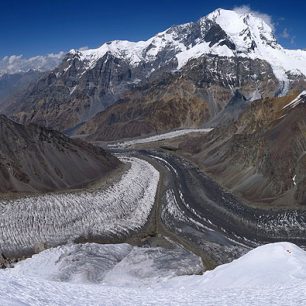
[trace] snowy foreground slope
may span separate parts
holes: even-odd
[[[93,190],[75,192],[55,193],[38,196],[33,196],[15,200],[0,201],[0,251],[7,255],[18,253],[22,255],[27,252],[31,252],[39,245],[44,243],[50,246],[55,246],[80,237],[94,236],[105,237],[121,237],[132,231],[141,228],[146,222],[154,204],[159,177],[159,172],[147,162],[133,157],[120,158],[123,162],[132,164],[130,169],[124,173],[120,180],[108,188],[98,187]]]
[[[202,266],[198,258],[179,247],[169,250],[158,248],[144,248],[132,247],[128,244],[114,245],[103,245],[91,244],[66,246],[48,250],[18,264],[14,268],[0,271],[0,305],[179,305],[301,305],[306,303],[306,253],[292,243],[275,243],[258,247],[234,262],[219,267],[202,275],[187,275],[198,273]]]

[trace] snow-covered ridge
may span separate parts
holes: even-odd
[[[129,157],[121,157],[122,162],[131,163],[131,168],[123,175],[119,182],[105,189],[98,188],[93,191],[71,192],[33,196],[15,200],[0,201],[0,249],[2,253],[19,252],[29,250],[43,243],[53,246],[73,240],[79,237],[85,237],[89,235],[107,237],[115,235],[120,236],[124,235],[131,231],[141,228],[146,222],[154,204],[159,177],[159,172],[147,162],[140,159]]]
[[[294,244],[283,242],[261,246],[229,264],[222,265],[201,275],[186,275],[196,273],[197,260],[191,256],[187,256],[181,251],[151,248],[144,249],[132,247],[126,244],[101,246],[93,244],[66,246],[43,252],[32,258],[18,264],[16,268],[0,271],[0,305],[134,305],[271,305],[304,305],[306,298],[306,253]]]
[[[240,56],[255,59],[261,59],[266,61],[271,65],[275,75],[283,83],[285,91],[288,87],[288,74],[301,75],[306,76],[306,51],[302,50],[287,50],[278,44],[273,33],[272,27],[261,18],[251,12],[245,12],[243,11],[218,9],[205,17],[201,18],[198,22],[172,27],[163,32],[159,33],[146,41],[133,42],[117,40],[103,44],[100,48],[80,51],[72,50],[69,52],[87,63],[87,67],[93,68],[98,60],[108,52],[119,58],[126,60],[129,64],[135,67],[142,63],[152,63],[165,54],[169,55],[161,65],[176,59],[177,63],[177,69],[181,69],[190,59],[199,57],[205,54],[212,54],[221,56],[232,57]],[[206,38],[206,35],[213,25],[218,25],[224,32],[226,36],[213,43]],[[223,42],[227,40],[232,44],[232,48]]]

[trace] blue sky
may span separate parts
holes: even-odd
[[[305,22],[306,10],[306,2],[295,0],[272,1],[264,0],[250,1],[212,0],[208,1],[180,0],[122,1],[118,0],[100,1],[90,0],[86,1],[72,0],[44,0],[39,1],[31,0],[1,0],[0,15],[0,40],[1,44],[0,57],[13,54],[18,55],[22,54],[27,57],[37,55],[69,50],[73,48],[88,47],[92,48],[100,46],[103,42],[116,39],[126,39],[134,41],[146,39],[159,32],[164,30],[172,25],[194,21],[220,7],[228,9],[243,5],[247,5],[253,10],[268,14],[272,19],[276,29],[276,35],[281,44],[288,48],[306,48]]]

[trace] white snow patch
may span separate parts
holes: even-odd
[[[106,251],[99,251],[100,257],[105,256],[105,260],[96,260],[95,256],[87,257],[89,265],[86,265],[86,256],[81,259],[79,264],[68,259],[81,258],[66,247],[67,253],[59,256],[59,249],[55,250],[56,256],[52,255],[52,250],[46,251],[34,257],[18,264],[16,268],[0,271],[0,301],[2,305],[150,305],[286,305],[304,305],[306,298],[306,255],[304,251],[291,243],[282,242],[261,246],[229,264],[219,266],[215,270],[207,272],[202,275],[190,275],[176,276],[160,269],[158,264],[154,266],[153,262],[157,259],[160,264],[169,262],[169,257],[160,250],[160,255],[151,249],[130,251],[131,246],[125,245],[114,247],[109,246],[109,258]],[[61,277],[78,274],[78,269],[82,269],[83,273],[86,277],[95,272],[105,275],[112,273],[111,282],[103,282],[91,283],[86,282],[73,283],[73,277],[67,280],[54,281],[50,276],[49,266],[58,265],[61,269],[51,273],[51,276],[60,272]],[[145,281],[147,276],[154,281],[149,283]],[[121,258],[130,255],[130,259],[126,260]],[[58,264],[53,260],[57,258]],[[131,283],[127,282],[132,279]]]
[[[241,288],[250,287],[272,287],[278,285],[280,286],[297,283],[302,280],[306,283],[306,253],[302,249],[291,243],[284,242],[278,243],[264,245],[257,248],[231,263],[220,266],[214,270],[205,273],[203,279],[203,286],[213,288],[217,283],[219,288],[239,287]]]
[[[288,107],[293,108],[302,103],[305,103],[306,99],[306,90],[303,91],[292,101],[283,107],[283,109],[288,108]]]

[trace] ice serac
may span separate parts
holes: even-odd
[[[158,98],[154,105],[164,102],[162,98],[170,96],[164,89],[165,85],[178,89],[183,97],[184,107],[189,107],[185,96],[194,98],[195,107],[203,112],[200,118],[192,119],[186,118],[162,129],[194,127],[199,124],[198,121],[206,122],[223,110],[238,88],[248,100],[282,95],[294,88],[300,89],[305,85],[306,65],[306,51],[298,50],[288,50],[279,45],[274,36],[272,27],[255,14],[219,9],[197,21],[172,27],[145,41],[133,42],[117,40],[105,43],[97,49],[81,50],[71,50],[65,57],[59,66],[36,82],[25,95],[7,108],[6,112],[21,122],[32,122],[73,133],[82,124],[112,105],[129,100],[133,108],[133,101],[149,97],[148,89],[155,90],[154,96]],[[151,131],[155,128],[150,124],[146,129]],[[140,120],[136,123],[140,125],[145,120]],[[171,99],[179,108],[175,99]],[[135,110],[128,113],[133,114],[139,109]],[[136,92],[140,98],[133,96]],[[174,98],[178,94],[173,92]],[[110,125],[114,121],[109,119]],[[169,120],[168,115],[165,122]]]
[[[177,248],[171,250],[156,248],[142,248],[132,247],[126,244],[116,245],[102,245],[90,244],[65,246],[45,251],[31,258],[19,263],[15,268],[0,271],[0,282],[1,286],[0,299],[2,305],[99,305],[104,304],[108,301],[115,305],[204,305],[303,305],[305,300],[306,273],[305,268],[306,260],[305,251],[290,243],[283,242],[261,246],[235,261],[229,264],[220,266],[214,270],[201,275],[188,275],[197,273],[199,268],[199,259],[184,250]]]

